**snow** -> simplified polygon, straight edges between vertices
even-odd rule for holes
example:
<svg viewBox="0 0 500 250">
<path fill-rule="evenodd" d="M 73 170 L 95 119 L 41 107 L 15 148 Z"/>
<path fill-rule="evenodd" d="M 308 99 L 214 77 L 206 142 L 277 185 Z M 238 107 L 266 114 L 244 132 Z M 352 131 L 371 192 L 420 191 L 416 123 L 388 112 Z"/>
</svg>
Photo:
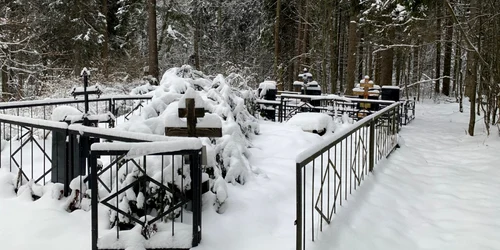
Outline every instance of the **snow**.
<svg viewBox="0 0 500 250">
<path fill-rule="evenodd" d="M 89 86 L 86 88 L 87 92 L 94 92 L 101 93 L 101 91 L 100 86 L 96 84 L 97 85 Z M 83 87 L 75 87 L 72 89 L 72 93 L 74 94 L 76 93 L 81 94 L 85 93 L 85 88 Z"/>
<path fill-rule="evenodd" d="M 14 107 L 23 105 L 30 106 L 37 106 L 62 104 L 66 104 L 71 103 L 76 101 L 75 98 L 53 98 L 49 99 L 39 100 L 15 101 L 5 102 L 0 103 L 0 109 L 14 108 Z M 107 95 L 98 97 L 100 98 L 93 97 L 89 97 L 89 101 L 93 101 L 100 100 L 98 101 L 119 100 L 125 100 L 144 99 L 148 99 L 154 96 L 150 94 L 146 94 L 144 95 L 113 95 L 111 96 Z M 82 102 L 82 100 L 79 101 Z"/>
<path fill-rule="evenodd" d="M 90 76 L 90 70 L 85 67 L 84 67 L 81 72 L 80 75 L 80 76 L 84 76 L 85 75 Z"/>
<path fill-rule="evenodd" d="M 56 121 L 64 121 L 67 116 L 78 115 L 82 116 L 83 114 L 82 112 L 74 107 L 70 106 L 59 106 L 57 107 L 52 110 L 51 120 Z"/>
<path fill-rule="evenodd" d="M 147 240 L 141 235 L 141 231 L 142 227 L 139 225 L 130 230 L 120 232 L 121 238 L 116 240 L 116 229 L 103 230 L 99 243 L 99 248 L 112 249 L 141 249 L 148 248 L 152 249 L 157 248 L 188 248 L 191 246 L 192 236 L 192 226 L 184 223 L 175 223 L 175 235 L 172 237 L 171 227 L 172 229 L 171 223 L 156 223 L 158 230 L 152 237 Z"/>
<path fill-rule="evenodd" d="M 25 125 L 32 126 L 29 124 L 33 124 L 33 127 L 52 127 L 60 129 L 65 129 L 69 126 L 64 122 L 60 122 L 44 120 L 26 117 L 14 116 L 12 115 L 0 114 L 0 120 L 4 121 L 7 123 L 17 123 Z"/>
<path fill-rule="evenodd" d="M 161 141 L 178 140 L 182 140 L 185 138 L 179 137 L 169 137 L 156 135 L 149 133 L 144 133 L 128 131 L 124 131 L 116 128 L 114 129 L 107 129 L 94 127 L 90 127 L 84 126 L 80 124 L 72 124 L 67 127 L 73 131 L 77 131 L 81 133 L 81 134 L 86 133 L 90 133 L 101 134 L 105 136 L 123 137 L 131 140 L 140 141 Z"/>
<path fill-rule="evenodd" d="M 195 99 L 195 108 L 203 108 L 205 107 L 204 102 L 202 98 L 198 92 L 191 88 L 188 88 L 185 93 L 179 100 L 178 108 L 186 108 L 186 99 Z"/>
<path fill-rule="evenodd" d="M 380 88 L 385 89 L 398 89 L 399 91 L 400 87 L 398 86 L 393 86 L 385 85 Z"/>
<path fill-rule="evenodd" d="M 374 113 L 362 119 L 349 127 L 349 130 L 344 130 L 341 132 L 334 133 L 325 137 L 325 140 L 311 147 L 297 155 L 296 160 L 297 163 L 301 163 L 314 154 L 327 146 L 343 137 L 351 131 L 363 126 L 369 121 L 373 119 L 378 113 Z M 384 112 L 394 107 L 399 105 L 399 103 L 394 103 L 389 106 L 384 108 L 379 112 Z"/>
<path fill-rule="evenodd" d="M 202 146 L 201 141 L 197 138 L 185 138 L 185 139 L 176 141 L 158 142 L 129 143 L 121 143 L 117 142 L 111 143 L 95 143 L 91 145 L 91 150 L 96 151 L 128 151 L 126 158 L 133 158 L 151 154 L 171 152 L 186 150 L 200 150 Z"/>
<path fill-rule="evenodd" d="M 202 118 L 198 120 L 202 120 L 197 123 L 197 127 L 202 128 L 222 128 L 222 123 L 221 119 L 218 115 L 214 114 L 204 114 L 206 115 Z"/>
<path fill-rule="evenodd" d="M 320 133 L 328 131 L 333 132 L 334 128 L 333 119 L 328 115 L 324 113 L 298 113 L 288 120 L 287 123 L 288 125 L 292 125 L 300 127 L 303 131 L 310 132 L 316 131 Z"/>
<path fill-rule="evenodd" d="M 338 213 L 331 227 L 321 235 L 321 239 L 313 249 L 323 249 L 327 246 L 336 249 L 499 249 L 500 239 L 496 236 L 500 229 L 500 203 L 497 192 L 500 187 L 498 180 L 500 173 L 498 166 L 500 145 L 499 136 L 485 136 L 484 126 L 477 122 L 476 137 L 471 137 L 465 134 L 468 120 L 467 112 L 459 113 L 457 103 L 434 105 L 419 105 L 417 111 L 417 119 L 408 126 L 403 126 L 401 148 L 395 151 L 388 160 L 378 166 L 376 170 Z"/>
<path fill-rule="evenodd" d="M 267 80 L 259 84 L 260 93 L 259 96 L 261 98 L 265 96 L 267 92 L 267 90 L 276 90 L 276 84 L 278 84 L 274 81 L 271 81 Z"/>
</svg>

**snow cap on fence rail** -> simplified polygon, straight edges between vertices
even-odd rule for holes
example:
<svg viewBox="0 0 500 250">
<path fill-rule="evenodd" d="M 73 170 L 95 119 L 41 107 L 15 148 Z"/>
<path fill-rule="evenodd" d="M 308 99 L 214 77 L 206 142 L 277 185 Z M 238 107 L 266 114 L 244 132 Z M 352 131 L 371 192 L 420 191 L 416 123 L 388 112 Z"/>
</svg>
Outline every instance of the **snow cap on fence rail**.
<svg viewBox="0 0 500 250">
<path fill-rule="evenodd" d="M 20 101 L 4 102 L 0 103 L 0 110 L 19 108 L 20 107 L 29 107 L 44 106 L 55 105 L 77 103 L 81 103 L 85 101 L 82 99 L 77 99 L 72 97 L 70 98 L 60 98 L 52 99 L 34 100 Z M 89 97 L 90 102 L 117 100 L 127 100 L 146 99 L 150 99 L 154 96 L 151 94 L 145 94 L 143 95 L 105 95 L 98 97 L 100 98 L 94 97 Z"/>
<path fill-rule="evenodd" d="M 84 126 L 80 124 L 72 124 L 68 126 L 68 130 L 79 133 L 80 135 L 84 135 L 86 133 L 94 134 L 103 135 L 103 138 L 113 137 L 134 140 L 139 142 L 158 141 L 176 141 L 186 139 L 185 137 L 170 137 L 154 134 L 148 134 L 137 132 L 132 132 L 121 130 L 114 128 L 114 129 Z"/>
<path fill-rule="evenodd" d="M 298 154 L 296 158 L 296 163 L 302 163 L 315 154 L 328 146 L 332 143 L 349 134 L 363 126 L 365 126 L 367 122 L 375 118 L 381 114 L 401 104 L 398 103 L 394 103 L 389 106 L 385 107 L 385 108 L 358 121 L 348 128 L 339 133 L 335 133 L 331 135 L 326 136 L 324 140 L 317 144 L 312 146 Z"/>
<path fill-rule="evenodd" d="M 42 128 L 40 127 L 48 128 L 63 129 L 67 129 L 68 126 L 67 123 L 40 119 L 25 117 L 9 115 L 4 114 L 0 114 L 0 120 L 4 121 L 5 122 L 20 123 L 27 126 L 31 126 L 37 128 Z"/>
<path fill-rule="evenodd" d="M 96 143 L 92 144 L 91 149 L 93 151 L 128 151 L 126 158 L 128 159 L 159 153 L 164 153 L 181 151 L 186 150 L 199 150 L 203 147 L 200 139 L 196 138 L 185 138 L 182 140 L 170 141 L 150 142 L 128 143 L 119 142 L 109 143 Z"/>
</svg>

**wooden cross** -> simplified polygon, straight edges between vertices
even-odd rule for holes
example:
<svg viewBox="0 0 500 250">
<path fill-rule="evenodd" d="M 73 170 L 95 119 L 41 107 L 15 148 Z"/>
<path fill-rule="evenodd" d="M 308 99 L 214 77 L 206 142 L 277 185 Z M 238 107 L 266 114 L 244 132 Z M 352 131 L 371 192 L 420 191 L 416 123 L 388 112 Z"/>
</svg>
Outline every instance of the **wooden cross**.
<svg viewBox="0 0 500 250">
<path fill-rule="evenodd" d="M 195 108 L 195 98 L 186 98 L 186 108 L 178 108 L 178 114 L 179 118 L 187 117 L 187 127 L 165 127 L 165 135 L 168 136 L 194 137 L 222 137 L 222 130 L 220 127 L 216 128 L 196 128 L 197 118 L 204 117 L 205 113 L 205 108 Z"/>
</svg>

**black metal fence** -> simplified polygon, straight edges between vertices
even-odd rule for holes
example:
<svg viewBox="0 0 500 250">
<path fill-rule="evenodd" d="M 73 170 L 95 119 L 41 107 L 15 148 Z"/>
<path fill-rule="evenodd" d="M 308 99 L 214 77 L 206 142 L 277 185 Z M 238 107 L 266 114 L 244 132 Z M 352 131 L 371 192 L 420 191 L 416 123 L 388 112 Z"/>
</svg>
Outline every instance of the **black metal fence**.
<svg viewBox="0 0 500 250">
<path fill-rule="evenodd" d="M 82 208 L 85 201 L 92 210 L 92 249 L 120 249 L 120 234 L 130 234 L 139 230 L 139 236 L 145 239 L 147 249 L 188 249 L 199 244 L 201 237 L 201 191 L 202 183 L 201 160 L 201 143 L 196 138 L 170 138 L 165 136 L 128 132 L 107 128 L 114 127 L 118 121 L 114 117 L 119 117 L 126 121 L 136 110 L 140 112 L 144 104 L 151 101 L 151 96 L 115 96 L 79 99 L 70 98 L 47 100 L 0 103 L 0 136 L 1 142 L 0 167 L 17 174 L 16 192 L 22 187 L 35 184 L 43 185 L 49 182 L 55 182 L 64 184 L 60 196 L 68 195 L 68 210 Z M 156 142 L 173 143 L 183 141 L 173 150 L 168 150 L 168 144 L 163 151 L 142 155 L 136 159 L 126 157 L 128 151 L 123 148 L 147 142 L 152 143 Z M 75 123 L 71 120 L 57 121 L 50 120 L 54 109 L 60 105 L 71 106 L 79 110 L 83 115 L 81 121 Z M 97 210 L 99 201 L 114 214 L 110 219 L 114 221 L 107 230 L 101 230 L 104 234 L 98 236 Z M 97 115 L 108 112 L 114 118 L 109 123 L 99 127 L 100 118 L 94 121 L 91 117 L 93 113 Z M 193 148 L 192 143 L 190 149 L 183 149 L 183 142 L 196 139 L 198 147 Z M 100 150 L 98 146 L 104 143 L 113 149 Z M 124 195 L 134 195 L 135 200 L 123 200 Z M 111 240 L 109 230 L 116 230 L 116 238 Z M 90 144 L 96 145 L 95 150 L 89 152 Z M 137 204 L 138 198 L 143 200 L 140 209 Z M 33 199 L 40 198 L 32 192 Z M 154 168 L 160 177 L 154 176 Z M 124 177 L 137 179 L 131 181 Z M 93 188 L 87 193 L 88 186 Z"/>
<path fill-rule="evenodd" d="M 351 193 L 358 187 L 368 174 L 380 160 L 388 156 L 397 146 L 397 138 L 400 127 L 400 112 L 401 104 L 394 103 L 379 111 L 364 118 L 356 123 L 347 131 L 333 134 L 322 143 L 303 152 L 296 158 L 296 198 L 297 202 L 296 213 L 296 250 L 305 249 L 310 239 L 314 241 L 318 233 L 323 230 L 323 225 L 331 223 L 339 205 L 346 201 Z"/>
<path fill-rule="evenodd" d="M 181 145 L 177 142 L 145 143 L 97 143 L 92 146 L 92 153 L 90 157 L 91 175 L 92 204 L 100 203 L 109 208 L 111 212 L 110 223 L 106 229 L 99 230 L 98 220 L 99 206 L 92 206 L 92 249 L 126 249 L 131 238 L 143 237 L 142 245 L 147 249 L 189 249 L 198 245 L 201 240 L 201 190 L 202 178 L 201 159 L 201 142 L 195 138 L 186 138 Z M 100 169 L 96 159 L 104 156 L 111 156 L 111 161 Z M 144 154 L 130 158 L 130 152 L 137 148 Z M 156 150 L 147 154 L 147 148 Z M 190 211 L 184 209 L 190 203 Z M 191 218 L 185 217 L 191 214 Z"/>
<path fill-rule="evenodd" d="M 45 120 L 50 120 L 52 115 L 52 111 L 59 106 L 70 106 L 84 112 L 85 100 L 83 99 L 67 98 L 58 98 L 60 99 L 40 100 L 24 101 L 6 102 L 0 103 L 0 109 L 3 115 L 4 114 L 14 115 L 24 117 L 37 118 Z M 88 101 L 89 105 L 89 113 L 92 114 L 110 113 L 116 117 L 123 116 L 125 120 L 136 110 L 140 109 L 151 101 L 152 95 L 117 95 L 113 96 L 89 97 Z"/>
<path fill-rule="evenodd" d="M 64 183 L 64 193 L 69 194 L 69 183 L 73 177 L 84 174 L 85 170 L 77 166 L 85 163 L 80 158 L 82 147 L 78 133 L 70 133 L 68 122 L 50 121 L 53 108 L 63 105 L 72 106 L 83 111 L 84 105 L 84 100 L 69 98 L 61 99 L 11 102 L 0 103 L 0 137 L 1 143 L 0 166 L 18 174 L 16 189 L 30 180 L 37 184 L 43 184 L 49 181 Z M 115 96 L 111 97 L 89 98 L 89 106 L 91 113 L 104 112 L 110 113 L 115 116 L 121 115 L 126 120 L 128 116 L 151 100 L 151 96 Z M 106 123 L 103 127 L 113 127 L 118 120 L 112 119 L 110 123 Z M 35 169 L 34 164 L 41 167 Z"/>
<path fill-rule="evenodd" d="M 152 239 L 151 249 L 188 249 L 197 245 L 201 239 L 201 195 L 202 177 L 200 155 L 201 157 L 201 142 L 195 138 L 171 138 L 164 136 L 121 131 L 114 129 L 106 129 L 54 121 L 0 114 L 0 136 L 2 140 L 2 151 L 0 155 L 1 168 L 7 168 L 18 175 L 16 186 L 16 190 L 30 182 L 42 185 L 49 182 L 59 182 L 64 184 L 64 193 L 69 194 L 70 188 L 74 191 L 69 198 L 72 202 L 68 210 L 78 209 L 85 199 L 92 199 L 92 215 L 93 249 L 98 249 L 96 211 L 99 201 L 114 211 L 116 236 L 116 240 L 110 240 L 109 234 L 103 236 L 105 240 L 100 249 L 106 249 L 106 242 L 119 242 L 120 232 L 131 233 L 131 226 L 138 225 L 141 236 Z M 145 202 L 141 209 L 127 212 L 114 201 L 120 200 L 119 204 L 123 204 L 123 195 L 139 190 L 140 186 Z M 141 142 L 164 143 L 160 145 L 148 145 L 157 152 L 141 155 L 140 160 L 125 157 L 131 148 Z M 82 141 L 92 141 L 96 145 L 105 144 L 109 147 L 105 149 L 95 146 L 89 159 L 84 158 L 84 165 L 78 164 L 82 157 L 75 155 L 74 150 L 80 148 Z M 56 134 L 63 138 L 58 146 L 53 140 Z M 167 233 L 172 241 L 183 244 L 165 243 Z M 126 184 L 123 182 L 130 176 L 137 179 Z M 58 147 L 63 149 L 60 155 L 53 153 Z M 191 237 L 191 241 L 176 240 L 175 234 L 180 234 L 176 238 L 185 239 Z M 92 195 L 85 191 L 90 184 Z M 119 218 L 124 218 L 130 223 L 126 225 Z M 154 169 L 160 177 L 151 175 Z M 130 201 L 127 207 L 132 207 L 134 202 Z M 184 145 L 192 145 L 187 149 L 183 149 Z M 193 217 L 185 220 L 188 213 Z M 189 211 L 184 210 L 189 203 Z M 151 192 L 153 185 L 156 192 Z M 153 207 L 152 201 L 158 202 Z M 191 227 L 188 234 L 186 227 Z M 59 160 L 60 166 L 54 163 Z M 139 192 L 133 194 L 137 198 Z M 167 148 L 161 151 L 157 148 Z M 167 169 L 172 170 L 167 175 Z M 167 230 L 167 224 L 172 227 Z M 165 240 L 158 240 L 160 236 Z M 159 248 L 153 246 L 164 246 Z"/>
<path fill-rule="evenodd" d="M 256 100 L 261 112 L 265 117 L 274 121 L 285 122 L 298 113 L 305 112 L 316 112 L 325 113 L 333 117 L 340 117 L 345 114 L 354 120 L 359 120 L 384 108 L 394 103 L 394 101 L 365 99 L 322 95 L 318 96 L 310 95 L 304 95 L 288 93 L 284 93 L 278 96 L 278 100 Z M 399 102 L 403 108 L 400 109 L 401 115 L 401 124 L 406 125 L 415 118 L 415 100 L 403 100 Z"/>
</svg>

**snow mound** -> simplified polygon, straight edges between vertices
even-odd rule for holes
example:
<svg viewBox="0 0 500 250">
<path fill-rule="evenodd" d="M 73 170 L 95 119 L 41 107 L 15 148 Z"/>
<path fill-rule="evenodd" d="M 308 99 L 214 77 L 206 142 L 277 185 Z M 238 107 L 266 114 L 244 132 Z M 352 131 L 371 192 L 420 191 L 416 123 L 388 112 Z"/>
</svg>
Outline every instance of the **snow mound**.
<svg viewBox="0 0 500 250">
<path fill-rule="evenodd" d="M 57 106 L 52 112 L 51 120 L 56 121 L 61 121 L 65 120 L 66 117 L 71 116 L 79 116 L 83 115 L 83 113 L 77 109 L 73 107 L 69 106 Z"/>
<path fill-rule="evenodd" d="M 298 113 L 288 120 L 287 124 L 300 127 L 303 131 L 316 133 L 323 134 L 327 132 L 333 132 L 335 128 L 335 124 L 333 120 L 329 115 L 322 113 Z"/>
</svg>

